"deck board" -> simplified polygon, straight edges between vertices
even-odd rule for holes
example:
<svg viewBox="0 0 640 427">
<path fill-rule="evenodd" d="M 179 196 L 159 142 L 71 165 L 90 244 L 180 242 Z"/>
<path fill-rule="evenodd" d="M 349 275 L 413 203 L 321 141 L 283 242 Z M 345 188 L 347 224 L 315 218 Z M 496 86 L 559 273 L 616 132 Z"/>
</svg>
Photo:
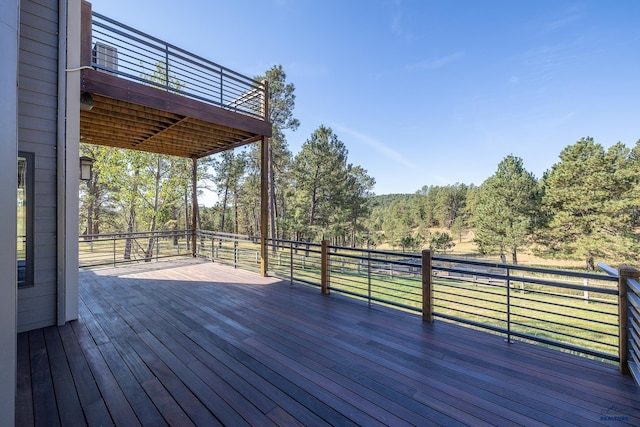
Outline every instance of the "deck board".
<svg viewBox="0 0 640 427">
<path fill-rule="evenodd" d="M 188 260 L 80 272 L 80 319 L 65 325 L 18 335 L 19 362 L 18 366 L 17 425 L 239 425 L 580 425 L 640 425 L 640 390 L 630 377 L 619 375 L 615 366 L 520 342 L 505 344 L 503 337 L 443 322 L 423 323 L 417 315 L 367 304 L 337 295 L 321 295 L 317 288 L 289 283 L 216 264 Z"/>
</svg>

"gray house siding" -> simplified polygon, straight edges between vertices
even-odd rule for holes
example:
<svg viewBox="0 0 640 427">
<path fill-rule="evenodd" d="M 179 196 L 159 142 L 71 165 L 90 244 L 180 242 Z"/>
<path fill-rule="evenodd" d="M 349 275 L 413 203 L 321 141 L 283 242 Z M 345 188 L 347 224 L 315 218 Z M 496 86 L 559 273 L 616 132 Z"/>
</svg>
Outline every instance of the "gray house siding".
<svg viewBox="0 0 640 427">
<path fill-rule="evenodd" d="M 57 247 L 56 174 L 58 51 L 58 0 L 22 0 L 21 4 L 20 25 L 18 110 L 18 129 L 19 151 L 34 153 L 35 197 L 34 248 L 34 277 L 32 286 L 22 287 L 18 290 L 18 331 L 24 331 L 57 324 Z"/>
</svg>

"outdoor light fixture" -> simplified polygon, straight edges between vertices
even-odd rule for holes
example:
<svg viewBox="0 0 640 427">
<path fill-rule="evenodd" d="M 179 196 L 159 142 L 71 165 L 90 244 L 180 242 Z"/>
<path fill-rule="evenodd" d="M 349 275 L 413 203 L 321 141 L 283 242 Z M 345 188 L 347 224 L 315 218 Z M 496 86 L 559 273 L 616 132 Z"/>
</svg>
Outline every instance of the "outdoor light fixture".
<svg viewBox="0 0 640 427">
<path fill-rule="evenodd" d="M 83 156 L 80 159 L 80 180 L 85 181 L 90 181 L 92 178 L 92 170 L 93 164 L 95 160 L 89 157 Z"/>
<path fill-rule="evenodd" d="M 80 106 L 81 110 L 86 111 L 91 111 L 93 108 L 95 104 L 93 99 L 90 93 L 86 92 L 83 92 L 80 97 Z"/>
</svg>

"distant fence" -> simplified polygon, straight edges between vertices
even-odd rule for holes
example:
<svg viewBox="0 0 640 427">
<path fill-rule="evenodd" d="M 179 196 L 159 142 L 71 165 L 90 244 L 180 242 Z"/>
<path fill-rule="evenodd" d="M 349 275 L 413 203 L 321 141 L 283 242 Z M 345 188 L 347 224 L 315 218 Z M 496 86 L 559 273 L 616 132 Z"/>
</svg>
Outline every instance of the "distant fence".
<svg viewBox="0 0 640 427">
<path fill-rule="evenodd" d="M 380 304 L 420 314 L 426 322 L 438 318 L 503 335 L 506 342 L 518 339 L 618 363 L 625 372 L 627 367 L 636 378 L 640 378 L 638 369 L 640 358 L 640 288 L 637 270 L 621 270 L 624 280 L 619 278 L 616 270 L 604 265 L 599 266 L 609 274 L 602 274 L 513 265 L 433 255 L 430 251 L 415 254 L 333 246 L 325 242 L 319 243 L 272 239 L 267 242 L 269 250 L 268 273 L 291 282 L 316 287 L 324 293 L 336 292 L 372 304 Z M 190 256 L 195 243 L 197 256 L 247 270 L 260 272 L 260 238 L 199 230 L 193 243 L 191 230 L 144 233 L 80 236 L 80 267 L 86 267 Z"/>
</svg>

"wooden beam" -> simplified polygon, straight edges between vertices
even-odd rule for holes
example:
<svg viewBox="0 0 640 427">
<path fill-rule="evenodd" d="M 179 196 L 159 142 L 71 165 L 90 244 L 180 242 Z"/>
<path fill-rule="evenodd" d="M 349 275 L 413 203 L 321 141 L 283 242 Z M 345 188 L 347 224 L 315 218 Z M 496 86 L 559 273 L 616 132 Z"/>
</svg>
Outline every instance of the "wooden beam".
<svg viewBox="0 0 640 427">
<path fill-rule="evenodd" d="M 272 132 L 271 123 L 213 105 L 194 100 L 178 94 L 172 93 L 123 78 L 115 75 L 85 68 L 81 73 L 81 89 L 86 92 L 124 101 L 202 120 L 206 122 L 214 123 L 249 132 L 270 137 Z"/>
</svg>

